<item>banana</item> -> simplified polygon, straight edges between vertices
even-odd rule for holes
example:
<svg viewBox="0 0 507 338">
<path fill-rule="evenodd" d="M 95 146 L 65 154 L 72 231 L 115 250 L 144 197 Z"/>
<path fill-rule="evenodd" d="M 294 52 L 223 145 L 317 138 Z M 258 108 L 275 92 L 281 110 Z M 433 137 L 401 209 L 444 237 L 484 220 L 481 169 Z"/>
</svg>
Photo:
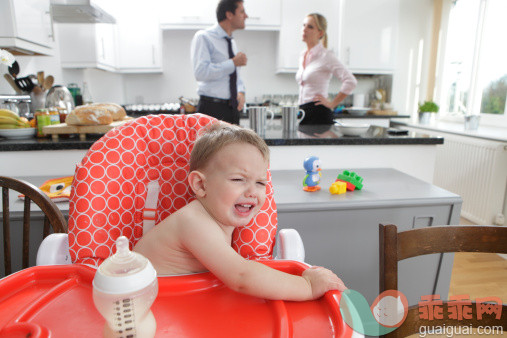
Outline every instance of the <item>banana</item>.
<svg viewBox="0 0 507 338">
<path fill-rule="evenodd" d="M 16 124 L 21 126 L 25 125 L 25 122 L 21 121 L 21 120 L 9 117 L 4 116 L 0 116 L 0 124 Z"/>
<path fill-rule="evenodd" d="M 6 109 L 0 109 L 0 117 L 4 116 L 5 117 L 9 117 L 15 119 L 19 119 L 19 116 L 17 114 L 10 110 Z"/>
<path fill-rule="evenodd" d="M 25 127 L 13 124 L 0 124 L 0 129 L 20 129 L 25 128 Z"/>
</svg>

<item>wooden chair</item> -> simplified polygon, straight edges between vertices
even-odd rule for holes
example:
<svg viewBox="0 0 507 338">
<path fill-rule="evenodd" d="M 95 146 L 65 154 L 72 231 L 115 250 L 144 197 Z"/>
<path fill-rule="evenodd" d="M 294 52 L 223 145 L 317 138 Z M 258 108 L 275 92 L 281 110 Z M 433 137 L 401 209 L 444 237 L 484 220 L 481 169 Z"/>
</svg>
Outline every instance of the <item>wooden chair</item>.
<svg viewBox="0 0 507 338">
<path fill-rule="evenodd" d="M 385 225 L 379 224 L 380 254 L 380 292 L 398 289 L 398 262 L 405 259 L 422 255 L 437 253 L 459 252 L 507 253 L 507 227 L 493 226 L 453 226 L 421 228 L 398 232 L 396 225 Z M 452 306 L 452 301 L 443 300 L 442 308 L 443 314 L 442 319 L 420 319 L 419 305 L 411 306 L 405 321 L 398 329 L 387 335 L 389 337 L 405 337 L 409 335 L 419 333 L 419 328 L 423 326 L 433 327 L 440 326 L 471 326 L 475 328 L 479 326 L 503 326 L 503 330 L 507 332 L 507 306 L 503 304 L 501 319 L 496 319 L 494 314 L 481 314 L 482 318 L 478 320 L 476 303 L 471 300 L 471 305 L 467 306 L 472 310 L 471 319 L 451 319 L 448 305 Z M 442 300 L 448 295 L 441 295 Z"/>
<path fill-rule="evenodd" d="M 54 233 L 63 233 L 67 232 L 67 223 L 62 213 L 51 199 L 37 187 L 27 182 L 7 177 L 0 176 L 0 185 L 2 188 L 2 208 L 3 230 L 4 262 L 4 267 L 5 275 L 12 274 L 11 240 L 10 242 L 10 221 L 9 198 L 9 189 L 25 195 L 24 201 L 23 222 L 22 266 L 23 269 L 29 267 L 29 244 L 30 222 L 30 213 L 31 201 L 35 202 L 44 214 L 43 238 L 50 234 L 50 224 Z"/>
</svg>

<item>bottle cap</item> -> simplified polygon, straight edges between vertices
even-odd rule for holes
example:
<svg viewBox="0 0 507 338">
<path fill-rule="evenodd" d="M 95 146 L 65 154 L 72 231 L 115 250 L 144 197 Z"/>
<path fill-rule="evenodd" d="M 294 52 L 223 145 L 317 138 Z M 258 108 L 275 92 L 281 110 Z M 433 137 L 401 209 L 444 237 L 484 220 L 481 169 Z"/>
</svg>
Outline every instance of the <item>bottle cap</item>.
<svg viewBox="0 0 507 338">
<path fill-rule="evenodd" d="M 128 239 L 124 236 L 117 238 L 116 245 L 117 250 L 115 254 L 105 260 L 98 268 L 93 281 L 93 287 L 98 291 L 108 294 L 122 294 L 134 292 L 142 289 L 148 286 L 157 278 L 157 274 L 150 261 L 140 254 L 129 250 L 129 246 Z"/>
</svg>

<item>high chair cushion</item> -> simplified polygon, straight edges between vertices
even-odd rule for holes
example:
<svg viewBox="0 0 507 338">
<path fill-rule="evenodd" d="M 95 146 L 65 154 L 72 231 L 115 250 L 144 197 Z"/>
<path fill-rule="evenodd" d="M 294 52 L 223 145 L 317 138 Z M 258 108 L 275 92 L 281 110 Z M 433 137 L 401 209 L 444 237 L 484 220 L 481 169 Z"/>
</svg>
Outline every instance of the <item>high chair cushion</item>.
<svg viewBox="0 0 507 338">
<path fill-rule="evenodd" d="M 148 182 L 158 182 L 159 190 L 154 219 L 157 224 L 172 213 L 193 200 L 192 192 L 187 182 L 190 153 L 199 131 L 204 127 L 218 120 L 202 114 L 190 115 L 151 115 L 138 118 L 112 130 L 95 142 L 76 168 L 70 197 L 69 220 L 69 243 L 72 262 L 98 266 L 104 259 L 113 254 L 115 239 L 122 235 L 128 237 L 131 249 L 143 235 L 143 220 L 150 214 L 145 206 Z M 231 246 L 244 257 L 250 259 L 272 259 L 277 220 L 276 206 L 274 200 L 270 173 L 268 173 L 267 196 L 266 201 L 261 210 L 248 226 L 235 229 Z"/>
</svg>

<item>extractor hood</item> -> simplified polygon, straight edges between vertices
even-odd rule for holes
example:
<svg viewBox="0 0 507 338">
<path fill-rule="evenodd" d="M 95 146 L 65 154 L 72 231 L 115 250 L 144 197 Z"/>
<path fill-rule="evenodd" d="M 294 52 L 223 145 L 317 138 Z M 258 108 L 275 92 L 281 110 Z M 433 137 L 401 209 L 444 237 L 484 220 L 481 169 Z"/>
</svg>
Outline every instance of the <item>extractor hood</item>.
<svg viewBox="0 0 507 338">
<path fill-rule="evenodd" d="M 92 0 L 51 0 L 51 9 L 53 20 L 60 23 L 116 23 L 115 18 L 95 4 L 94 4 Z"/>
</svg>

